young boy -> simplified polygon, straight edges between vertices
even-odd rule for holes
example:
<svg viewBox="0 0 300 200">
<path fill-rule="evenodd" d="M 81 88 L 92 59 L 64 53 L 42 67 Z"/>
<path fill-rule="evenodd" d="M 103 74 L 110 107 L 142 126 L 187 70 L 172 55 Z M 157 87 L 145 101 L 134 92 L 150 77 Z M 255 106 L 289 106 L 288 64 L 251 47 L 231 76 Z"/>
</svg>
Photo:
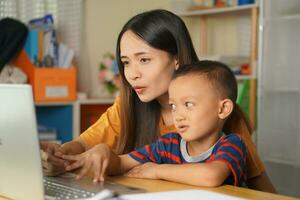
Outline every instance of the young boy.
<svg viewBox="0 0 300 200">
<path fill-rule="evenodd" d="M 239 126 L 247 121 L 243 114 L 235 102 L 237 97 L 237 84 L 234 76 L 230 69 L 225 65 L 221 63 L 212 61 L 201 61 L 194 64 L 182 66 L 176 70 L 169 88 L 169 101 L 172 112 L 174 122 L 178 133 L 170 133 L 160 137 L 157 142 L 142 147 L 128 154 L 118 156 L 112 152 L 106 144 L 100 144 L 86 152 L 79 155 L 63 155 L 62 158 L 69 160 L 76 161 L 65 168 L 71 170 L 81 166 L 82 170 L 78 176 L 79 179 L 91 169 L 94 173 L 94 180 L 95 182 L 104 180 L 104 174 L 114 175 L 125 173 L 130 177 L 156 179 L 161 179 L 199 186 L 208 186 L 213 187 L 225 184 L 239 186 L 245 181 L 246 148 L 244 143 L 236 133 L 231 133 L 235 126 Z"/>
</svg>

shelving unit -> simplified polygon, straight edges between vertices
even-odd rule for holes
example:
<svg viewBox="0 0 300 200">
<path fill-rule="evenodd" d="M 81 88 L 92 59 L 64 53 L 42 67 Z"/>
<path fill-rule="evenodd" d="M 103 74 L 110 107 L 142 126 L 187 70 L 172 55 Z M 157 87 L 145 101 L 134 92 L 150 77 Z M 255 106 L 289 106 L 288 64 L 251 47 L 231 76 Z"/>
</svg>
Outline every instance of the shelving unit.
<svg viewBox="0 0 300 200">
<path fill-rule="evenodd" d="M 199 53 L 200 57 L 204 57 L 208 55 L 208 26 L 209 26 L 208 22 L 208 18 L 212 16 L 219 15 L 237 14 L 237 17 L 239 13 L 247 13 L 251 19 L 251 30 L 250 47 L 249 58 L 250 56 L 251 75 L 237 75 L 236 77 L 238 81 L 246 80 L 250 80 L 249 99 L 249 118 L 253 125 L 257 124 L 256 123 L 256 99 L 257 95 L 256 84 L 256 74 L 257 52 L 257 44 L 258 36 L 257 38 L 258 30 L 258 4 L 253 4 L 249 5 L 245 5 L 229 7 L 218 8 L 214 8 L 201 10 L 185 11 L 176 13 L 181 17 L 188 18 L 196 18 L 194 17 L 200 18 L 200 51 Z"/>
<path fill-rule="evenodd" d="M 57 130 L 58 138 L 62 143 L 69 141 L 79 136 L 83 131 L 94 123 L 106 110 L 109 107 L 113 104 L 114 100 L 113 98 L 104 98 L 100 99 L 90 99 L 80 100 L 69 102 L 56 102 L 36 103 L 36 113 L 38 124 L 51 128 L 55 128 Z"/>
<path fill-rule="evenodd" d="M 53 128 L 56 130 L 57 134 L 57 140 L 61 141 L 63 143 L 72 140 L 73 136 L 72 133 L 74 129 L 74 123 L 73 116 L 74 112 L 73 110 L 74 106 L 73 102 L 57 102 L 53 103 L 40 103 L 36 104 L 36 112 L 37 120 L 38 124 L 44 126 L 48 128 Z"/>
</svg>

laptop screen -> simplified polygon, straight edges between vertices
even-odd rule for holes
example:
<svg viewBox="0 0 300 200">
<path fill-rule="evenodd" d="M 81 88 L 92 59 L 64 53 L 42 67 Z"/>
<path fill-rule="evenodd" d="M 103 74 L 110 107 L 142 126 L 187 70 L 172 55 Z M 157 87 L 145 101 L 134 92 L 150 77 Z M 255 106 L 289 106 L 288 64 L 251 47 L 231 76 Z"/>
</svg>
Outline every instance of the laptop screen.
<svg viewBox="0 0 300 200">
<path fill-rule="evenodd" d="M 36 199 L 44 199 L 42 175 L 42 169 L 40 156 L 35 112 L 31 85 L 0 84 L 0 158 L 1 162 L 0 167 L 0 195 L 15 199 Z"/>
</svg>

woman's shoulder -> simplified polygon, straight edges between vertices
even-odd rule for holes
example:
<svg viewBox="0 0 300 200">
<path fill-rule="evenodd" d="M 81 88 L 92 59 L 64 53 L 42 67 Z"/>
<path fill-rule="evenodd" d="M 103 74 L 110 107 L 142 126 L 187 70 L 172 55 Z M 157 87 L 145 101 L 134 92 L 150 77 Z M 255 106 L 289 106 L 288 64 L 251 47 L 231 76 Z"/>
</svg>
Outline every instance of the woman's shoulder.
<svg viewBox="0 0 300 200">
<path fill-rule="evenodd" d="M 176 132 L 176 129 L 174 124 L 169 125 L 165 125 L 163 122 L 162 118 L 161 117 L 159 124 L 160 134 L 162 135 L 167 134 L 172 132 Z"/>
<path fill-rule="evenodd" d="M 119 118 L 120 114 L 120 112 L 121 100 L 119 96 L 117 96 L 114 101 L 112 105 L 106 110 L 108 115 L 110 115 L 115 116 Z"/>
</svg>

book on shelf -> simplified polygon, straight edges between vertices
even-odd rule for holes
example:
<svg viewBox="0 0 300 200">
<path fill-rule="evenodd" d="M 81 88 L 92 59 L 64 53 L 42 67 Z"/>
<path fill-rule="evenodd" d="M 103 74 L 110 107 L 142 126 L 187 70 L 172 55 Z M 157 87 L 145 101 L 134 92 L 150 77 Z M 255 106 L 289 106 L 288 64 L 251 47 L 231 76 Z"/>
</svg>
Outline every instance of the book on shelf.
<svg viewBox="0 0 300 200">
<path fill-rule="evenodd" d="M 55 128 L 52 128 L 41 125 L 38 125 L 38 136 L 40 140 L 57 140 L 57 132 Z"/>
</svg>

